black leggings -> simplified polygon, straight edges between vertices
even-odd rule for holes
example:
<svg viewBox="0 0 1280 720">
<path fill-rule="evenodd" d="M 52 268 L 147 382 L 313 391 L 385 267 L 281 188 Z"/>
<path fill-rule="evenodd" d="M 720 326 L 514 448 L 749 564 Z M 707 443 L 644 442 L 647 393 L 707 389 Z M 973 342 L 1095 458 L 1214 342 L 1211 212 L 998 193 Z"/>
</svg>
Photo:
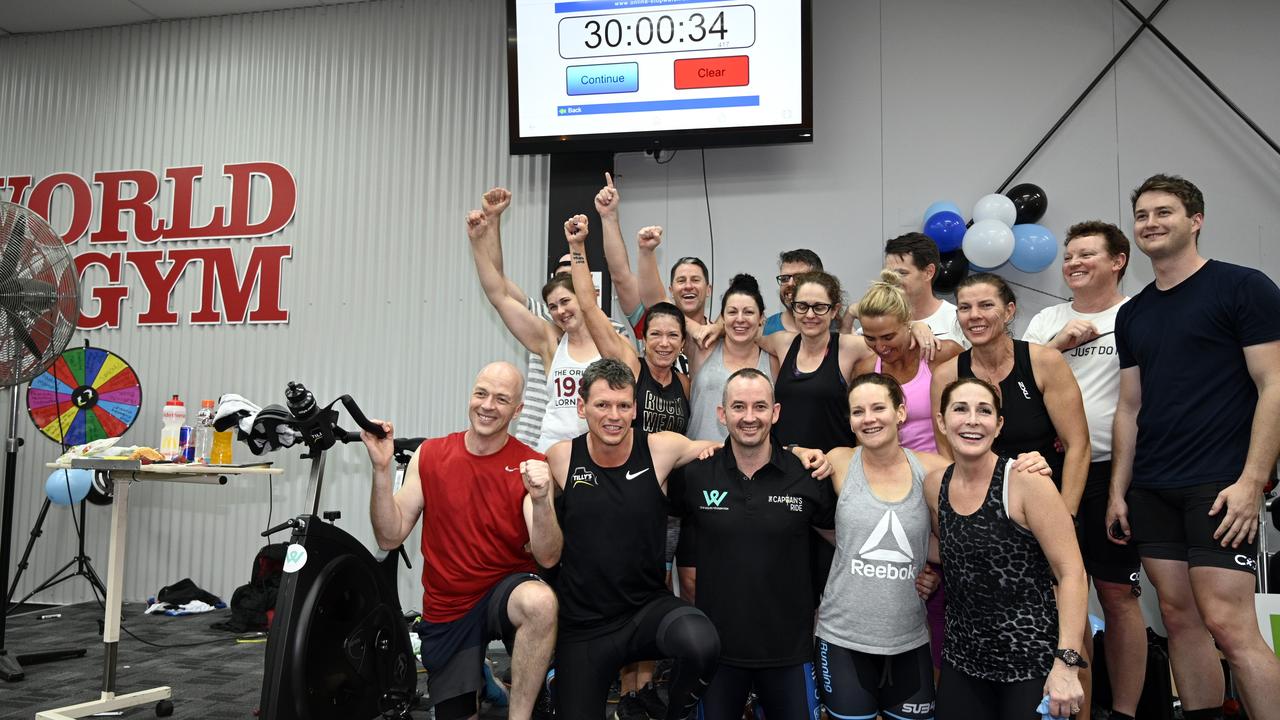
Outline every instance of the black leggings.
<svg viewBox="0 0 1280 720">
<path fill-rule="evenodd" d="M 877 655 L 844 648 L 817 638 L 817 662 L 820 669 L 819 688 L 823 704 L 832 718 L 873 718 L 880 714 L 887 718 L 906 720 L 932 720 L 935 710 L 932 660 L 928 644 L 893 656 Z"/>
<path fill-rule="evenodd" d="M 613 632 L 586 640 L 558 643 L 556 651 L 555 693 L 559 717 L 574 719 L 603 717 L 609 688 L 623 665 L 636 661 L 672 658 L 676 661 L 668 690 L 668 720 L 684 720 L 692 717 L 700 697 L 715 673 L 720 649 L 719 636 L 713 624 L 702 612 L 673 596 L 663 596 L 649 602 L 627 623 Z"/>
<path fill-rule="evenodd" d="M 759 707 L 767 718 L 818 720 L 819 714 L 812 662 L 797 665 L 769 668 L 753 669 L 721 665 L 703 696 L 698 715 L 698 720 L 741 720 L 749 694 L 754 689 L 759 699 Z"/>
<path fill-rule="evenodd" d="M 959 671 L 944 659 L 937 695 L 937 720 L 967 720 L 978 717 L 989 718 L 993 720 L 1039 720 L 1043 716 L 1036 711 L 1044 695 L 1045 678 L 1040 678 L 1015 682 L 1000 682 L 978 679 Z"/>
</svg>

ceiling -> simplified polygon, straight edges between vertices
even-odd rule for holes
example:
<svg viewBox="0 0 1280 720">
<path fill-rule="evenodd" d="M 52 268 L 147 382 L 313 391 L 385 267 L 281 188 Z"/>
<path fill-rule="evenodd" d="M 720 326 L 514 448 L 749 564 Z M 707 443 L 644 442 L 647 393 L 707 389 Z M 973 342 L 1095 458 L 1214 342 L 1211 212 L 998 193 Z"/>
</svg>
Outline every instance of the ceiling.
<svg viewBox="0 0 1280 720">
<path fill-rule="evenodd" d="M 233 14 L 322 5 L 342 4 L 353 0 L 2 0 L 0 4 L 0 37 L 17 34 L 51 32 L 186 18 Z"/>
</svg>

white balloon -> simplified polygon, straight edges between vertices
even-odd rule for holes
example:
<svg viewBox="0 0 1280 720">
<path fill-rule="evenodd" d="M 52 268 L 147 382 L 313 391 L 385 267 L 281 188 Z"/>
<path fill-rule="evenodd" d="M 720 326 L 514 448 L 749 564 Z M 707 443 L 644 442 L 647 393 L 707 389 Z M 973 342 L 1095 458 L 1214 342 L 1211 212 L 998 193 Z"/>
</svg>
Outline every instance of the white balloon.
<svg viewBox="0 0 1280 720">
<path fill-rule="evenodd" d="M 1010 228 L 1016 221 L 1017 211 L 1013 201 L 1004 195 L 996 194 L 990 194 L 980 198 L 974 206 L 972 218 L 975 223 L 983 220 L 992 219 L 997 220 Z"/>
<path fill-rule="evenodd" d="M 962 245 L 964 254 L 971 264 L 982 268 L 995 269 L 1009 260 L 1015 248 L 1015 237 L 1010 227 L 999 220 L 990 218 L 975 221 L 965 234 Z"/>
</svg>

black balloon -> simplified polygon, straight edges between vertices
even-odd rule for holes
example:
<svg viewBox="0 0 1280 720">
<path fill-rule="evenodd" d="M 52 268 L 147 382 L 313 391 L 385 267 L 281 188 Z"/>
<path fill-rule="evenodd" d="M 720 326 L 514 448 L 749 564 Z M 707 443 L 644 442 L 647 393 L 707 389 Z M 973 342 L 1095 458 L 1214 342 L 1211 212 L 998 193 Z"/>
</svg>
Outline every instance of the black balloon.
<svg viewBox="0 0 1280 720">
<path fill-rule="evenodd" d="M 1023 183 L 1012 187 L 1005 195 L 1013 201 L 1017 212 L 1015 224 L 1036 223 L 1042 218 L 1047 208 L 1047 196 L 1044 190 L 1035 184 Z"/>
<path fill-rule="evenodd" d="M 957 286 L 968 274 L 970 265 L 962 250 L 956 250 L 951 252 L 942 253 L 940 257 L 941 261 L 934 279 L 933 288 L 936 293 L 951 294 L 955 292 Z"/>
</svg>

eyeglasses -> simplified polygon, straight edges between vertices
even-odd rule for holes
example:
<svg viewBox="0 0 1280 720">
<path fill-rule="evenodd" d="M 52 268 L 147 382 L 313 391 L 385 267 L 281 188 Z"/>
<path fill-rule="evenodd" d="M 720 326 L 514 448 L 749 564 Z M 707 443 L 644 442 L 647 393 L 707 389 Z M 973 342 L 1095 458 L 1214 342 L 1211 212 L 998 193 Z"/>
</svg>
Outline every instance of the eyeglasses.
<svg viewBox="0 0 1280 720">
<path fill-rule="evenodd" d="M 795 275 L 789 274 L 781 274 L 776 276 L 776 280 L 779 285 L 783 285 L 792 281 Z"/>
<path fill-rule="evenodd" d="M 791 307 L 792 311 L 795 315 L 806 315 L 811 309 L 815 315 L 822 316 L 831 311 L 833 305 L 829 303 L 810 303 L 799 301 L 792 303 Z"/>
</svg>

